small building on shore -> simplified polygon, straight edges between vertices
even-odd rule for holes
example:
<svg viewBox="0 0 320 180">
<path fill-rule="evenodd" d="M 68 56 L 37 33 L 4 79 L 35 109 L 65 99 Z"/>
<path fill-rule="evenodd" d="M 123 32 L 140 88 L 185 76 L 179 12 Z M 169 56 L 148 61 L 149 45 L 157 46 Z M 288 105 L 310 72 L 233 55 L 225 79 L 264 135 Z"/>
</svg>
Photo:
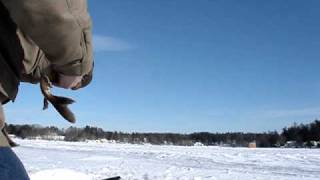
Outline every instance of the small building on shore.
<svg viewBox="0 0 320 180">
<path fill-rule="evenodd" d="M 298 148 L 302 146 L 300 145 L 299 144 L 299 143 L 295 141 L 287 141 L 284 146 L 286 148 Z"/>
<path fill-rule="evenodd" d="M 256 148 L 257 146 L 256 145 L 256 141 L 253 141 L 248 144 L 248 148 Z"/>
</svg>

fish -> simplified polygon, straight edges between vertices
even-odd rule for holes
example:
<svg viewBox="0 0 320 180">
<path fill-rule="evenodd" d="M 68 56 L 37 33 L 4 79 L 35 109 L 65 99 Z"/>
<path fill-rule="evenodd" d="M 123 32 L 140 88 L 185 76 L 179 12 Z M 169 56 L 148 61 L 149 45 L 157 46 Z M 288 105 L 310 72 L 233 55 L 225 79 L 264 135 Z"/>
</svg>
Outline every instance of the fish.
<svg viewBox="0 0 320 180">
<path fill-rule="evenodd" d="M 40 88 L 42 93 L 44 97 L 44 103 L 43 110 L 44 110 L 48 109 L 49 103 L 50 102 L 53 106 L 59 113 L 64 119 L 71 123 L 75 123 L 76 119 L 74 113 L 67 106 L 76 102 L 72 99 L 67 97 L 57 96 L 53 95 L 50 90 L 53 87 L 51 82 L 48 76 L 42 76 L 40 80 Z M 16 143 L 9 137 L 9 136 L 5 128 L 4 127 L 1 131 L 7 140 L 9 144 L 12 147 L 16 147 L 20 145 Z"/>
<path fill-rule="evenodd" d="M 75 103 L 76 102 L 72 99 L 67 97 L 57 96 L 53 95 L 50 90 L 53 86 L 48 76 L 43 75 L 40 80 L 40 88 L 42 93 L 44 97 L 43 104 L 43 110 L 44 110 L 48 109 L 49 103 L 50 102 L 60 115 L 66 120 L 71 123 L 75 123 L 76 121 L 76 119 L 74 113 L 69 109 L 68 105 Z"/>
</svg>

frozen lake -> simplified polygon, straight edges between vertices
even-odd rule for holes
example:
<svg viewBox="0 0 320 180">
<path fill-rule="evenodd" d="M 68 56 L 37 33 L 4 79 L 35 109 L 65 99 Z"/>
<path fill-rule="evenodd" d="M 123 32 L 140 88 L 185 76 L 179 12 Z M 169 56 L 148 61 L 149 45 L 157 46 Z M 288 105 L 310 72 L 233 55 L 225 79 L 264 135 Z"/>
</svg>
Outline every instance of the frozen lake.
<svg viewBox="0 0 320 180">
<path fill-rule="evenodd" d="M 15 148 L 15 151 L 24 163 L 28 172 L 33 180 L 42 179 L 55 179 L 96 180 L 112 176 L 120 176 L 126 180 L 169 180 L 173 179 L 186 180 L 224 180 L 228 179 L 233 180 L 238 179 L 245 180 L 249 179 L 282 180 L 302 180 L 300 179 L 316 180 L 320 180 L 320 149 L 259 149 L 237 148 L 211 147 L 196 147 L 164 146 L 142 145 L 120 144 L 89 142 L 67 142 L 36 140 L 21 140 L 17 139 L 16 141 L 22 146 Z"/>
</svg>

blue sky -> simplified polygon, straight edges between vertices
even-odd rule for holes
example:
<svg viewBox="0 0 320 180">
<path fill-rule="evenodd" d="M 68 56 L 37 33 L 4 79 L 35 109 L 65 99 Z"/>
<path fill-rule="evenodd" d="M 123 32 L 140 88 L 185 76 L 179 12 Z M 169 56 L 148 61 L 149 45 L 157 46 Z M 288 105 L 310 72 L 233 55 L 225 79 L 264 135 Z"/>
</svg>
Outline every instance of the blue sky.
<svg viewBox="0 0 320 180">
<path fill-rule="evenodd" d="M 89 0 L 89 7 L 94 25 L 95 66 L 94 81 L 88 88 L 76 92 L 54 89 L 57 94 L 65 94 L 76 99 L 77 103 L 71 107 L 77 115 L 77 126 L 89 125 L 102 127 L 106 130 L 149 132 L 180 132 L 187 133 L 197 131 L 223 132 L 232 131 L 260 132 L 271 130 L 278 130 L 295 122 L 302 123 L 310 122 L 320 117 L 320 56 L 319 52 L 320 42 L 320 2 L 316 0 L 303 1 L 293 0 L 246 1 L 226 0 L 203 0 L 199 1 L 187 0 L 147 1 L 113 0 L 104 1 L 97 0 Z M 38 86 L 22 83 L 17 101 L 6 106 L 7 119 L 9 123 L 32 123 L 65 127 L 69 126 L 51 107 L 49 111 L 42 111 L 42 98 Z"/>
</svg>

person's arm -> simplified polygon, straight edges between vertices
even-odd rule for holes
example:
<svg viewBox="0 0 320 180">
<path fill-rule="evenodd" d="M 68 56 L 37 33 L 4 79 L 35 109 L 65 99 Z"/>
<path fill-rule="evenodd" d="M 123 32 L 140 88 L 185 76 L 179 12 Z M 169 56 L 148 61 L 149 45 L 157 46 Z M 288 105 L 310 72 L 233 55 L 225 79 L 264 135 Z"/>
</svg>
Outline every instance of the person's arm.
<svg viewBox="0 0 320 180">
<path fill-rule="evenodd" d="M 1 0 L 8 9 L 13 19 L 22 33 L 28 36 L 43 52 L 56 72 L 64 76 L 74 77 L 87 75 L 92 70 L 93 66 L 91 24 L 91 19 L 87 10 L 87 0 Z"/>
</svg>

